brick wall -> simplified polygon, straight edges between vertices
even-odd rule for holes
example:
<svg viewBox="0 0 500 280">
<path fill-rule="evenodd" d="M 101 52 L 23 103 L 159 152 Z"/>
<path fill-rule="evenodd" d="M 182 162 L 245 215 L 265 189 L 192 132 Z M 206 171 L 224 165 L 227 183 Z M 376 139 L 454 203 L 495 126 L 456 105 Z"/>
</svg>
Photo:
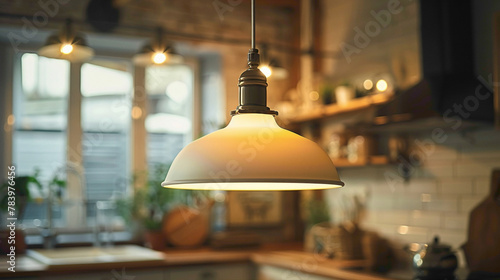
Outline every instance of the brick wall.
<svg viewBox="0 0 500 280">
<path fill-rule="evenodd" d="M 422 132 L 414 134 L 411 141 L 412 145 L 411 149 L 424 155 L 422 163 L 416 164 L 413 174 L 408 182 L 387 181 L 387 174 L 398 174 L 398 166 L 392 166 L 353 168 L 340 168 L 339 173 L 346 185 L 343 189 L 327 191 L 327 197 L 331 200 L 339 196 L 360 193 L 366 196 L 366 216 L 362 223 L 365 228 L 376 231 L 393 241 L 396 248 L 401 248 L 405 244 L 412 242 L 430 242 L 435 235 L 440 235 L 441 241 L 458 248 L 467 240 L 468 214 L 489 193 L 491 172 L 495 168 L 500 168 L 500 132 L 490 129 L 481 130 L 464 133 L 449 131 L 445 143 L 439 144 L 432 141 L 431 132 Z M 425 147 L 415 143 L 426 143 Z"/>
</svg>

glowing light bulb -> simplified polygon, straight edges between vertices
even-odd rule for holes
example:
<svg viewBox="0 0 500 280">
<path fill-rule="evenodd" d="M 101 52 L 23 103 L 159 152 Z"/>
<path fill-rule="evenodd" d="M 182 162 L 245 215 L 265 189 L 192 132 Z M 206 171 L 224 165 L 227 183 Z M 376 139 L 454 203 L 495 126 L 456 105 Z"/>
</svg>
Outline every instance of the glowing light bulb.
<svg viewBox="0 0 500 280">
<path fill-rule="evenodd" d="M 373 87 L 373 82 L 369 79 L 368 79 L 363 82 L 363 86 L 365 90 L 371 90 Z"/>
<path fill-rule="evenodd" d="M 153 55 L 153 62 L 156 64 L 161 64 L 165 62 L 167 58 L 165 53 L 161 52 L 158 52 Z"/>
<path fill-rule="evenodd" d="M 268 66 L 263 66 L 259 68 L 262 73 L 267 77 L 265 78 L 269 78 L 272 74 L 272 71 L 270 67 Z"/>
<path fill-rule="evenodd" d="M 73 45 L 69 44 L 65 44 L 61 46 L 60 52 L 63 54 L 69 54 L 74 50 Z"/>
<path fill-rule="evenodd" d="M 142 110 L 141 108 L 137 106 L 133 106 L 132 108 L 131 115 L 134 120 L 135 120 L 139 119 L 142 115 Z"/>
<path fill-rule="evenodd" d="M 377 81 L 376 86 L 377 90 L 381 92 L 383 92 L 387 90 L 388 86 L 387 82 L 385 80 L 381 79 Z"/>
</svg>

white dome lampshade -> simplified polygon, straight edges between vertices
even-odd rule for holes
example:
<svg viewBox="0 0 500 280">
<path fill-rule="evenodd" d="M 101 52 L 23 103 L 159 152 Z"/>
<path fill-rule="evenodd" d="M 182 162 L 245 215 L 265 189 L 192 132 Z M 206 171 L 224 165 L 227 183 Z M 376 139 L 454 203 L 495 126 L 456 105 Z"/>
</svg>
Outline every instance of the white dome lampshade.
<svg viewBox="0 0 500 280">
<path fill-rule="evenodd" d="M 239 79 L 239 106 L 231 113 L 233 117 L 227 127 L 205 136 L 187 145 L 177 156 L 173 162 L 162 186 L 169 188 L 185 189 L 242 191 L 271 191 L 321 189 L 328 189 L 341 187 L 345 184 L 340 180 L 336 169 L 328 155 L 315 143 L 294 133 L 279 127 L 274 118 L 277 112 L 267 108 L 267 80 L 265 75 L 259 68 L 260 59 L 258 51 L 255 47 L 254 27 L 255 17 L 255 0 L 252 0 L 252 45 L 248 55 L 248 69 L 242 73 Z"/>
<path fill-rule="evenodd" d="M 185 189 L 220 190 L 289 190 L 322 189 L 336 188 L 344 185 L 341 181 L 333 164 L 329 157 L 316 143 L 287 130 L 280 128 L 271 114 L 243 113 L 233 116 L 227 127 L 212 133 L 193 142 L 183 149 L 175 159 L 165 180 L 162 185 L 166 187 Z"/>
<path fill-rule="evenodd" d="M 269 58 L 269 49 L 267 44 L 263 44 L 262 47 L 262 62 L 259 68 L 264 74 L 267 78 L 271 78 L 279 80 L 280 79 L 286 79 L 288 76 L 288 72 L 285 68 L 281 66 L 281 64 L 277 58 L 273 57 Z"/>
</svg>

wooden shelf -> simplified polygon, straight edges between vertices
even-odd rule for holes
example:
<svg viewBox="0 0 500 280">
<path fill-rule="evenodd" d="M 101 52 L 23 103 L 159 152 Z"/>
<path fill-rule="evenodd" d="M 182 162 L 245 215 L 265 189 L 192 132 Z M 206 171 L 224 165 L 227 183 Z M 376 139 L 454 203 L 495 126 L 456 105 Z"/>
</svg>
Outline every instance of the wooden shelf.
<svg viewBox="0 0 500 280">
<path fill-rule="evenodd" d="M 361 167 L 365 166 L 382 165 L 386 165 L 391 163 L 388 157 L 384 155 L 379 155 L 375 156 L 372 156 L 367 159 L 361 160 L 354 162 L 349 161 L 347 158 L 336 159 L 332 159 L 333 162 L 335 166 L 339 168 L 346 167 Z"/>
<path fill-rule="evenodd" d="M 316 120 L 337 115 L 342 114 L 353 112 L 369 108 L 378 105 L 383 104 L 387 102 L 393 98 L 393 93 L 380 93 L 373 95 L 354 99 L 345 105 L 334 104 L 322 106 L 309 111 L 300 113 L 294 116 L 291 116 L 287 118 L 290 122 L 295 123 L 299 123 Z"/>
</svg>

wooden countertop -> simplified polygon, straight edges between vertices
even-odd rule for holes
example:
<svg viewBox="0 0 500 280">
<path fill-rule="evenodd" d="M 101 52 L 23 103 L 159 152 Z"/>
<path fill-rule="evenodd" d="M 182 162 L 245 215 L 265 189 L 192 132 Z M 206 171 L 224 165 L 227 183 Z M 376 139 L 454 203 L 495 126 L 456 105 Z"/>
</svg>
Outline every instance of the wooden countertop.
<svg viewBox="0 0 500 280">
<path fill-rule="evenodd" d="M 185 265 L 200 264 L 217 263 L 240 262 L 251 261 L 251 256 L 258 253 L 265 254 L 269 252 L 289 250 L 301 251 L 303 247 L 302 243 L 279 243 L 277 244 L 264 244 L 258 247 L 244 249 L 240 248 L 236 249 L 232 249 L 216 250 L 208 247 L 192 249 L 182 249 L 174 248 L 164 251 L 165 260 L 168 265 Z"/>
<path fill-rule="evenodd" d="M 133 265 L 127 266 L 127 268 L 136 269 L 149 269 L 165 267 L 174 267 L 207 264 L 222 264 L 240 262 L 253 262 L 260 265 L 267 265 L 280 267 L 288 269 L 302 271 L 302 272 L 344 279 L 389 280 L 398 278 L 388 278 L 345 269 L 345 268 L 364 267 L 364 261 L 348 261 L 326 260 L 311 253 L 302 252 L 302 244 L 298 243 L 287 243 L 285 244 L 270 244 L 251 249 L 219 250 L 215 250 L 208 248 L 186 249 L 167 249 L 163 253 L 165 259 L 164 263 Z M 16 262 L 16 273 L 7 271 L 7 263 L 5 257 L 0 258 L 0 278 L 9 277 L 58 275 L 70 273 L 72 274 L 103 270 L 118 269 L 112 264 L 106 265 L 104 263 L 98 266 L 92 265 L 66 269 L 62 268 L 55 269 L 46 266 L 26 256 L 18 256 Z"/>
<path fill-rule="evenodd" d="M 361 268 L 366 267 L 366 261 L 362 260 L 332 260 L 326 259 L 316 254 L 300 251 L 273 251 L 275 252 L 261 253 L 252 254 L 251 258 L 254 263 L 262 265 L 270 265 L 311 274 L 313 274 L 340 279 L 352 279 L 375 280 L 390 280 L 394 278 L 385 277 L 349 270 L 346 269 Z"/>
</svg>

